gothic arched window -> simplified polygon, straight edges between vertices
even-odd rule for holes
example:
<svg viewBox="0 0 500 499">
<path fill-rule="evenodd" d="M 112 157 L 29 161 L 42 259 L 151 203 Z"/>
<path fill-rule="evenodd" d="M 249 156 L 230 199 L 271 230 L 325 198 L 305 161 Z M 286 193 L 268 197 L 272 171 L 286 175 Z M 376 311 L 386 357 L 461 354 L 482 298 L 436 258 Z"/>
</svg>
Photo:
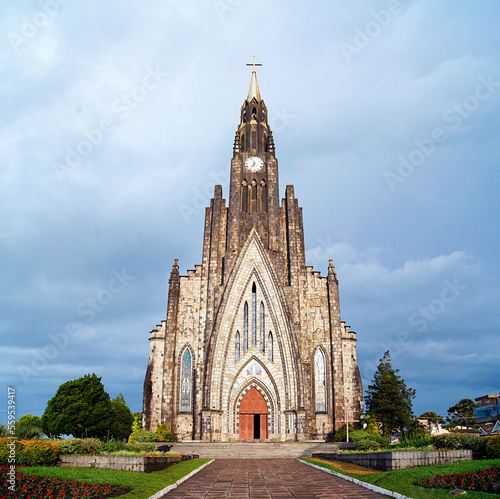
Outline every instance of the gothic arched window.
<svg viewBox="0 0 500 499">
<path fill-rule="evenodd" d="M 181 412 L 191 412 L 191 398 L 192 376 L 192 358 L 190 350 L 187 347 L 182 357 L 181 368 Z"/>
<path fill-rule="evenodd" d="M 265 180 L 263 178 L 260 183 L 261 188 L 260 189 L 260 211 L 263 212 L 267 212 L 268 208 L 267 203 L 267 188 Z"/>
<path fill-rule="evenodd" d="M 238 330 L 236 334 L 235 345 L 235 360 L 239 360 L 240 358 L 240 334 Z"/>
<path fill-rule="evenodd" d="M 252 290 L 252 344 L 255 345 L 257 344 L 257 308 L 256 291 L 256 287 L 255 283 L 253 283 Z"/>
<path fill-rule="evenodd" d="M 322 412 L 326 411 L 326 383 L 325 360 L 323 352 L 319 348 L 315 354 L 314 361 L 315 389 L 315 403 L 317 412 Z"/>
<path fill-rule="evenodd" d="M 260 309 L 260 347 L 262 352 L 265 352 L 265 308 L 263 303 L 261 300 Z"/>
<path fill-rule="evenodd" d="M 271 331 L 270 330 L 268 337 L 268 359 L 272 361 L 273 361 L 273 336 Z"/>
<path fill-rule="evenodd" d="M 244 307 L 244 330 L 243 349 L 245 353 L 248 349 L 248 304 L 249 303 L 245 302 Z"/>
<path fill-rule="evenodd" d="M 241 206 L 242 212 L 248 212 L 248 191 L 249 191 L 248 187 L 248 183 L 246 179 L 245 178 L 242 182 L 241 193 Z"/>
</svg>

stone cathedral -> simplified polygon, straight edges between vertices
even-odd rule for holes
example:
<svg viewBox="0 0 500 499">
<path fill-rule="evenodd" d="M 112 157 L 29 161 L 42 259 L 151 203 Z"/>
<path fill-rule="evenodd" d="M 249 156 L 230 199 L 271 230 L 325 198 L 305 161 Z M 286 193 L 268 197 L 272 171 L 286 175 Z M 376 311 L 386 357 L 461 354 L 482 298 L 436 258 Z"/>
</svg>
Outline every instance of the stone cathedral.
<svg viewBox="0 0 500 499">
<path fill-rule="evenodd" d="M 255 439 L 275 441 L 323 439 L 347 420 L 358 420 L 363 410 L 362 385 L 357 362 L 355 334 L 341 321 L 339 306 L 339 283 L 331 259 L 326 277 L 306 264 L 302 211 L 291 185 L 287 186 L 282 201 L 279 196 L 278 168 L 272 131 L 269 126 L 267 109 L 258 87 L 254 61 L 249 93 L 241 109 L 241 117 L 235 136 L 230 169 L 229 201 L 227 206 L 220 184 L 215 186 L 214 196 L 206 210 L 202 263 L 180 276 L 177 258 L 170 273 L 166 319 L 151 332 L 149 361 L 144 382 L 143 427 L 154 432 L 158 424 L 165 424 L 178 440 L 235 441 L 242 439 Z"/>
</svg>

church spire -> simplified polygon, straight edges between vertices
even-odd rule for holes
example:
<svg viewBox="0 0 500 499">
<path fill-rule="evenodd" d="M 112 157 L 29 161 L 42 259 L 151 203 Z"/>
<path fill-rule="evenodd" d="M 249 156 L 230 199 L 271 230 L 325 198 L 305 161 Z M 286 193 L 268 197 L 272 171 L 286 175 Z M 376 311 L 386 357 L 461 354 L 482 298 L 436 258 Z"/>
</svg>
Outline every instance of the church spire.
<svg viewBox="0 0 500 499">
<path fill-rule="evenodd" d="M 254 70 L 252 73 L 252 77 L 247 99 L 250 102 L 254 97 L 259 103 L 262 99 L 261 98 L 259 89 L 257 81 L 256 73 Z"/>
<path fill-rule="evenodd" d="M 259 102 L 261 102 L 261 98 L 256 75 L 256 69 L 255 71 L 256 66 L 262 66 L 262 63 L 255 63 L 255 56 L 253 59 L 253 63 L 247 63 L 247 66 L 253 66 L 251 82 L 247 98 L 247 101 L 250 102 L 254 98 Z"/>
</svg>

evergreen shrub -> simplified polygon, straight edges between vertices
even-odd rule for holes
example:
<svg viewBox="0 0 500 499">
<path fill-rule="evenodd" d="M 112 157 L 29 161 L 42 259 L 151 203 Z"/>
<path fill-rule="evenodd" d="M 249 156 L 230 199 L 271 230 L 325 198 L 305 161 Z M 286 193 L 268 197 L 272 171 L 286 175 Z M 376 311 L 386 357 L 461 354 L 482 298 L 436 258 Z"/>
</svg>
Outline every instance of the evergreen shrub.
<svg viewBox="0 0 500 499">
<path fill-rule="evenodd" d="M 333 442 L 345 442 L 346 440 L 346 425 L 344 424 L 337 430 L 333 438 Z M 354 432 L 354 428 L 350 423 L 349 426 L 349 435 Z"/>
<path fill-rule="evenodd" d="M 467 433 L 450 433 L 446 434 L 431 436 L 430 443 L 438 449 L 447 449 L 451 450 L 456 449 L 470 449 L 474 451 L 479 451 L 485 448 L 486 443 L 485 439 L 475 434 Z"/>
<path fill-rule="evenodd" d="M 81 438 L 69 438 L 71 439 L 63 440 L 59 441 L 59 448 L 62 455 L 87 455 L 100 454 L 103 447 L 103 443 L 99 439 L 95 438 L 79 439 Z"/>
<path fill-rule="evenodd" d="M 157 438 L 155 433 L 153 432 L 141 430 L 134 430 L 129 437 L 128 443 L 144 442 L 155 442 Z"/>
<path fill-rule="evenodd" d="M 486 440 L 485 446 L 486 448 L 486 456 L 493 459 L 500 458 L 500 436 L 493 436 L 495 437 L 483 438 L 483 440 Z"/>
<path fill-rule="evenodd" d="M 175 440 L 171 431 L 167 428 L 165 424 L 161 424 L 157 426 L 156 433 L 157 441 L 160 442 L 171 442 L 175 441 Z"/>
<path fill-rule="evenodd" d="M 377 434 L 370 433 L 365 430 L 357 430 L 349 433 L 349 440 L 355 444 L 359 441 L 364 440 L 373 441 L 378 443 L 380 447 L 385 447 L 390 445 L 390 438 Z"/>
</svg>

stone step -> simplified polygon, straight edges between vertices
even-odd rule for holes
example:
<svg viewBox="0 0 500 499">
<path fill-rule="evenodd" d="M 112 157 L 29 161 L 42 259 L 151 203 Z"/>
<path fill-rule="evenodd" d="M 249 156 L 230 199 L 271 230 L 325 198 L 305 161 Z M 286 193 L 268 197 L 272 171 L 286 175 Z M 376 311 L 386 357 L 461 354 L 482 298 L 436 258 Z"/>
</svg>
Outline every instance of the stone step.
<svg viewBox="0 0 500 499">
<path fill-rule="evenodd" d="M 277 458 L 287 458 L 310 457 L 313 453 L 324 452 L 334 452 L 340 448 L 352 448 L 352 444 L 311 441 L 307 442 L 242 442 L 228 443 L 194 442 L 180 442 L 172 443 L 171 452 L 183 454 L 196 454 L 203 458 L 223 458 L 246 459 Z"/>
</svg>

